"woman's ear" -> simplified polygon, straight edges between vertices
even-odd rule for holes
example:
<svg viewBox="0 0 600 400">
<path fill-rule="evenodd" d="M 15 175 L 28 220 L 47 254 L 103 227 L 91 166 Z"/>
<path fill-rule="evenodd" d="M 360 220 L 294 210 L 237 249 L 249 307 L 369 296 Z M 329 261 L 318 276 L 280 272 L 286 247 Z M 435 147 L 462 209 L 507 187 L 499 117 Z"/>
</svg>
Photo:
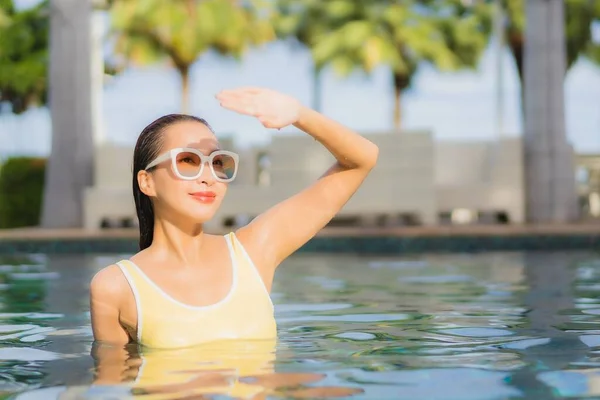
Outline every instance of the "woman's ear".
<svg viewBox="0 0 600 400">
<path fill-rule="evenodd" d="M 151 174 L 146 171 L 142 170 L 139 171 L 137 176 L 138 182 L 141 192 L 148 196 L 148 197 L 152 197 L 156 195 L 153 179 Z"/>
</svg>

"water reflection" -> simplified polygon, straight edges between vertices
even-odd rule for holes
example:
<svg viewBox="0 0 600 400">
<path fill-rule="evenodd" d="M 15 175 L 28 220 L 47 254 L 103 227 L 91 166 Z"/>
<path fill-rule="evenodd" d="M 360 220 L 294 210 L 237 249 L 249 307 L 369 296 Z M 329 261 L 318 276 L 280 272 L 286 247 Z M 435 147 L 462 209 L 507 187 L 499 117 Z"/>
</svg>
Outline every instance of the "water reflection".
<svg viewBox="0 0 600 400">
<path fill-rule="evenodd" d="M 104 385 L 110 395 L 110 387 L 114 385 L 127 385 L 136 398 L 145 399 L 178 399 L 202 395 L 225 395 L 233 398 L 256 399 L 266 396 L 278 396 L 300 398 L 323 398 L 346 397 L 363 391 L 356 388 L 330 386 L 310 387 L 306 385 L 320 382 L 327 375 L 314 373 L 275 372 L 277 340 L 236 341 L 231 340 L 190 348 L 171 350 L 151 350 L 132 345 L 122 348 L 95 344 L 92 351 L 95 362 L 94 394 L 100 394 Z"/>
<path fill-rule="evenodd" d="M 277 342 L 229 342 L 173 351 L 153 351 L 132 346 L 120 348 L 92 345 L 87 293 L 88 282 L 99 268 L 127 255 L 103 256 L 58 256 L 0 260 L 0 392 L 20 400 L 119 398 L 165 399 L 218 398 L 259 398 L 476 399 L 537 398 L 545 399 L 600 396 L 600 256 L 590 253 L 512 253 L 418 255 L 402 257 L 358 257 L 354 255 L 299 255 L 287 260 L 277 273 L 273 293 L 279 330 Z"/>
<path fill-rule="evenodd" d="M 518 354 L 525 365 L 512 374 L 509 383 L 523 392 L 541 398 L 554 398 L 554 388 L 539 378 L 538 374 L 543 371 L 566 368 L 573 362 L 581 359 L 589 353 L 589 347 L 582 343 L 577 335 L 560 329 L 560 326 L 570 320 L 570 315 L 563 314 L 563 310 L 573 309 L 574 302 L 572 287 L 575 276 L 571 257 L 558 253 L 525 253 L 523 257 L 525 290 L 521 290 L 522 302 L 526 310 L 523 314 L 526 319 L 513 330 L 528 338 L 498 347 Z"/>
</svg>

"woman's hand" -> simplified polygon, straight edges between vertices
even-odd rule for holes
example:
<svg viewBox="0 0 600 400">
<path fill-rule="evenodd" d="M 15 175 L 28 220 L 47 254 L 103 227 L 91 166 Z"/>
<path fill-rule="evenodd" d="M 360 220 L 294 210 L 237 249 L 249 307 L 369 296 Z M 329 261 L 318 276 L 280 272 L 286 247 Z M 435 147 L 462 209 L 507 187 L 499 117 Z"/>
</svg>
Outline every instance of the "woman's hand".
<svg viewBox="0 0 600 400">
<path fill-rule="evenodd" d="M 352 130 L 318 112 L 302 106 L 295 99 L 269 90 L 259 89 L 241 89 L 222 93 L 217 96 L 223 106 L 241 113 L 257 116 L 266 127 L 279 128 L 291 124 L 309 135 L 324 147 L 335 157 L 336 161 L 317 181 L 290 197 L 270 207 L 236 232 L 238 238 L 259 270 L 266 286 L 270 287 L 276 267 L 286 258 L 302 246 L 331 221 L 358 189 L 377 162 L 379 149 L 375 144 Z"/>
<path fill-rule="evenodd" d="M 217 94 L 216 98 L 220 101 L 220 105 L 228 109 L 239 113 L 256 117 L 266 128 L 279 129 L 296 123 L 299 119 L 303 107 L 299 101 L 289 96 L 269 89 L 249 87 L 230 90 L 224 90 Z"/>
</svg>

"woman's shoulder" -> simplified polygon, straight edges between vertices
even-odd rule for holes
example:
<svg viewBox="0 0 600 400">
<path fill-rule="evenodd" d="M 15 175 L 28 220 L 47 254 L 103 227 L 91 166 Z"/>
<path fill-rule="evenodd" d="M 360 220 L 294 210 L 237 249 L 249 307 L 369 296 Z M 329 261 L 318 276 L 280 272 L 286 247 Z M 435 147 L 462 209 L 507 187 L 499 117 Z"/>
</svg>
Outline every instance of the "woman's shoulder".
<svg viewBox="0 0 600 400">
<path fill-rule="evenodd" d="M 98 271 L 92 278 L 90 284 L 90 294 L 92 297 L 97 295 L 100 296 L 110 296 L 116 299 L 122 294 L 126 284 L 128 283 L 120 268 L 117 264 L 111 264 Z"/>
</svg>

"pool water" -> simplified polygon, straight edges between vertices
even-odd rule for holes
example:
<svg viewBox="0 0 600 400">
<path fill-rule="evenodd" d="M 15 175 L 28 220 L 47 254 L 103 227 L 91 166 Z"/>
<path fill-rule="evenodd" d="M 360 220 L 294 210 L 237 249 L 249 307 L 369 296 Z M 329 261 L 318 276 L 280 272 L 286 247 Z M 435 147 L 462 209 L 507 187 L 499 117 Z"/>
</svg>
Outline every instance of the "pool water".
<svg viewBox="0 0 600 400">
<path fill-rule="evenodd" d="M 310 254 L 297 254 L 279 266 L 272 294 L 280 334 L 276 342 L 243 342 L 174 351 L 148 351 L 131 347 L 122 349 L 93 346 L 88 308 L 88 284 L 95 271 L 128 255 L 37 255 L 0 258 L 0 399 L 113 399 L 288 398 L 425 399 L 550 399 L 600 396 L 600 254 L 584 252 L 553 253 L 511 253 L 408 255 L 404 257 Z"/>
</svg>

